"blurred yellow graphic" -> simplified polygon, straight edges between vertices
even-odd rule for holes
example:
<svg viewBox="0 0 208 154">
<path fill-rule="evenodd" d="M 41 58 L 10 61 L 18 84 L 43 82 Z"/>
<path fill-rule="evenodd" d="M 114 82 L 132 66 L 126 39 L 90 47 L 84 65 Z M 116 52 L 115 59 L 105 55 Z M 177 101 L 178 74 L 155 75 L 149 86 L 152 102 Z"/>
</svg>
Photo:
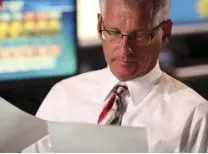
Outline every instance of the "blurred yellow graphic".
<svg viewBox="0 0 208 154">
<path fill-rule="evenodd" d="M 200 15 L 200 16 L 204 17 L 208 17 L 208 0 L 198 0 L 198 11 Z"/>
<path fill-rule="evenodd" d="M 4 39 L 8 36 L 9 30 L 9 24 L 6 22 L 0 22 L 0 40 Z"/>
<path fill-rule="evenodd" d="M 10 29 L 9 33 L 11 38 L 17 38 L 19 35 L 20 37 L 20 35 L 22 32 L 22 23 L 18 21 L 13 21 L 13 23 L 12 21 L 10 25 Z"/>
</svg>

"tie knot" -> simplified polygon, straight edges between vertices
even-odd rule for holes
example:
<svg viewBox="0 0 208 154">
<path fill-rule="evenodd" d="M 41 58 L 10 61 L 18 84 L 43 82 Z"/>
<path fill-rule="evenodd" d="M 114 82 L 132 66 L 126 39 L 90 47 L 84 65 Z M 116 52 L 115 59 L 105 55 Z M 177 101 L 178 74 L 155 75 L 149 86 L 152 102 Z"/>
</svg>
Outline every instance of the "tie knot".
<svg viewBox="0 0 208 154">
<path fill-rule="evenodd" d="M 129 89 L 128 88 L 126 85 L 120 84 L 116 86 L 114 92 L 116 95 L 120 95 L 121 94 L 125 91 Z"/>
</svg>

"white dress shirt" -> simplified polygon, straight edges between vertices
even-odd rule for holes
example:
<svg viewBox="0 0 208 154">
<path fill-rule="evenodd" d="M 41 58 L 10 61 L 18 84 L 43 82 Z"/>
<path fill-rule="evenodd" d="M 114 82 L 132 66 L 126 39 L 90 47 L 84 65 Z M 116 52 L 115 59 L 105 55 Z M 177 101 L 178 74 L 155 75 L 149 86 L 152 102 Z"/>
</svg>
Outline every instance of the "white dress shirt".
<svg viewBox="0 0 208 154">
<path fill-rule="evenodd" d="M 208 105 L 207 101 L 189 87 L 173 78 L 161 71 L 158 62 L 154 69 L 144 76 L 126 82 L 129 91 L 123 99 L 127 104 L 127 108 L 122 120 L 122 126 L 142 126 L 147 127 L 149 152 L 208 152 Z M 54 86 L 45 99 L 37 113 L 37 117 L 51 121 L 72 122 L 97 123 L 98 118 L 105 104 L 105 100 L 108 96 L 113 88 L 119 81 L 114 77 L 109 68 L 86 73 L 61 81 Z M 23 152 L 53 152 L 52 148 L 46 136 Z"/>
</svg>

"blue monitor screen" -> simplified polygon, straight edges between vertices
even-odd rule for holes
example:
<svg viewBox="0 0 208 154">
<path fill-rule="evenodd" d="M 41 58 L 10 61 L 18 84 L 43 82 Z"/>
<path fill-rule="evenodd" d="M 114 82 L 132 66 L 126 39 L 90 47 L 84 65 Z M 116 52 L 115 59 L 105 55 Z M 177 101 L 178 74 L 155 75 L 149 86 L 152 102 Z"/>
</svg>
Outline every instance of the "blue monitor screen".
<svg viewBox="0 0 208 154">
<path fill-rule="evenodd" d="M 170 14 L 171 18 L 174 22 L 176 24 L 187 24 L 204 22 L 208 22 L 208 0 L 172 0 L 171 3 L 171 9 Z"/>
<path fill-rule="evenodd" d="M 170 14 L 171 18 L 174 22 L 176 24 L 188 24 L 195 23 L 208 22 L 208 0 L 172 0 L 171 3 L 171 9 Z"/>
<path fill-rule="evenodd" d="M 69 76 L 74 74 L 77 72 L 76 39 L 76 16 L 75 14 L 76 4 L 75 0 L 3 0 L 3 7 L 0 11 L 0 81 L 22 79 L 39 78 L 61 76 Z"/>
<path fill-rule="evenodd" d="M 170 18 L 172 19 L 174 24 L 173 29 L 173 34 L 182 34 L 201 33 L 208 31 L 208 0 L 171 0 Z"/>
</svg>

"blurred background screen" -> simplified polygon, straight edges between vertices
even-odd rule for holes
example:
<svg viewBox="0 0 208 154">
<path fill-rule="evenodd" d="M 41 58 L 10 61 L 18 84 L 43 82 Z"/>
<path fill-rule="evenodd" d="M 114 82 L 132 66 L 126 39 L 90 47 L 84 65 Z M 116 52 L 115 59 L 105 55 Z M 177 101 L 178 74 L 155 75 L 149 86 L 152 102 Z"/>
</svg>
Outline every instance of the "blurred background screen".
<svg viewBox="0 0 208 154">
<path fill-rule="evenodd" d="M 99 0 L 77 0 L 77 12 L 78 30 L 78 36 L 79 44 L 82 46 L 91 46 L 100 44 L 100 42 L 98 38 L 97 29 L 97 15 L 100 11 L 99 10 Z"/>
<path fill-rule="evenodd" d="M 172 0 L 171 3 L 170 17 L 173 21 L 174 24 L 173 29 L 173 35 L 195 33 L 201 32 L 208 31 L 208 0 Z M 77 15 L 78 25 L 78 34 L 79 44 L 82 46 L 88 46 L 99 45 L 100 43 L 97 32 L 97 15 L 100 11 L 99 10 L 99 5 L 98 0 L 77 0 L 77 10 L 78 17 Z"/>
<path fill-rule="evenodd" d="M 28 79 L 59 76 L 68 75 L 73 75 L 77 72 L 76 37 L 76 0 L 3 0 L 3 7 L 0 11 L 0 81 L 23 79 Z"/>
<path fill-rule="evenodd" d="M 208 31 L 208 1 L 206 0 L 172 0 L 171 3 L 171 9 L 170 16 L 174 23 L 173 32 L 173 34 L 195 33 L 201 32 Z"/>
</svg>

